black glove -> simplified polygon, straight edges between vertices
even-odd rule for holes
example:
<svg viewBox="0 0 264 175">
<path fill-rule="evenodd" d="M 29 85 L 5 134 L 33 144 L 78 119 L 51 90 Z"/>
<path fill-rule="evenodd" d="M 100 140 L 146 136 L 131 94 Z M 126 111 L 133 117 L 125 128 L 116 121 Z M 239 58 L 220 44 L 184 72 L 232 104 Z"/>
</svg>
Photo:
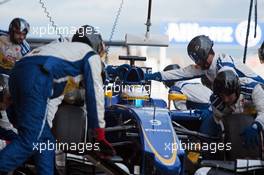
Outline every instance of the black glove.
<svg viewBox="0 0 264 175">
<path fill-rule="evenodd" d="M 111 76 L 111 75 L 113 76 L 117 76 L 121 79 L 125 79 L 124 78 L 125 73 L 129 71 L 131 68 L 131 66 L 127 64 L 124 64 L 117 67 L 113 67 L 112 65 L 107 66 L 106 69 L 107 74 Z"/>
</svg>

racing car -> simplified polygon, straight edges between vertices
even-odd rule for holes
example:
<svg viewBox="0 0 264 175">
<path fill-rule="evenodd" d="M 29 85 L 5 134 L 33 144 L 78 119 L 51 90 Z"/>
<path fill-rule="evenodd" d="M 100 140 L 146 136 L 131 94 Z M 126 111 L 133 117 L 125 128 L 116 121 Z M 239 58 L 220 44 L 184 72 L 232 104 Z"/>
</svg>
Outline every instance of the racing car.
<svg viewBox="0 0 264 175">
<path fill-rule="evenodd" d="M 66 171 L 70 174 L 79 174 L 81 170 L 74 168 L 81 161 L 83 165 L 91 166 L 91 159 L 93 159 L 92 163 L 96 165 L 104 166 L 104 170 L 108 169 L 107 173 L 110 174 L 109 171 L 113 171 L 112 174 L 183 174 L 184 170 L 183 163 L 185 154 L 183 150 L 176 148 L 176 145 L 179 145 L 179 139 L 176 134 L 172 124 L 168 109 L 165 101 L 158 99 L 151 99 L 150 96 L 151 83 L 144 80 L 144 73 L 151 73 L 151 68 L 139 68 L 134 65 L 135 61 L 143 61 L 147 58 L 137 57 L 119 57 L 123 60 L 129 60 L 131 67 L 122 73 L 123 76 L 109 75 L 110 79 L 110 83 L 115 83 L 115 86 L 106 86 L 112 90 L 106 89 L 106 103 L 105 114 L 107 138 L 112 144 L 116 151 L 118 156 L 108 161 L 104 161 L 85 156 L 76 157 L 67 155 L 66 160 Z M 86 118 L 80 107 L 66 105 L 60 107 L 54 122 L 56 128 L 55 131 L 57 138 L 61 138 L 60 141 L 65 142 L 84 142 L 89 136 L 79 133 L 86 133 Z M 78 126 L 74 133 L 67 127 Z M 57 125 L 63 121 L 63 129 Z M 93 169 L 94 173 L 98 173 L 102 170 Z M 114 92 L 118 86 L 121 89 L 117 92 Z M 77 113 L 80 118 L 76 119 Z M 172 147 L 165 145 L 175 145 Z M 71 136 L 75 140 L 70 139 Z M 120 172 L 116 172 L 118 168 Z M 86 169 L 89 173 L 89 168 Z"/>
<path fill-rule="evenodd" d="M 171 100 L 188 100 L 184 94 L 168 94 L 169 105 L 164 100 L 151 98 L 151 82 L 144 80 L 144 74 L 151 73 L 152 69 L 147 67 L 137 67 L 134 61 L 145 61 L 146 57 L 128 56 L 120 56 L 118 59 L 130 61 L 130 65 L 118 69 L 119 66 L 112 66 L 119 71 L 117 74 L 107 74 L 108 83 L 114 86 L 105 86 L 105 109 L 106 131 L 107 140 L 109 140 L 114 147 L 117 153 L 111 160 L 102 160 L 91 151 L 82 151 L 78 150 L 74 151 L 64 150 L 66 154 L 65 159 L 65 163 L 61 174 L 105 174 L 126 175 L 131 174 L 172 175 L 195 174 L 199 175 L 210 174 L 219 174 L 223 175 L 236 174 L 263 174 L 264 165 L 262 159 L 263 148 L 260 146 L 259 150 L 249 150 L 244 148 L 239 134 L 243 126 L 252 122 L 253 117 L 245 115 L 234 115 L 225 117 L 225 133 L 220 137 L 213 137 L 199 132 L 199 128 L 203 122 L 203 118 L 196 109 L 192 109 L 185 111 L 171 110 L 169 106 Z M 58 143 L 90 143 L 91 139 L 87 124 L 86 115 L 82 107 L 82 102 L 75 104 L 62 104 L 59 108 L 54 121 L 53 131 Z M 207 145 L 208 149 L 212 145 L 216 145 L 223 144 L 225 147 L 228 142 L 233 149 L 227 150 L 217 150 L 213 153 L 209 150 L 204 150 L 201 145 Z M 196 145 L 195 149 L 183 148 L 183 145 L 187 145 L 191 143 Z"/>
</svg>

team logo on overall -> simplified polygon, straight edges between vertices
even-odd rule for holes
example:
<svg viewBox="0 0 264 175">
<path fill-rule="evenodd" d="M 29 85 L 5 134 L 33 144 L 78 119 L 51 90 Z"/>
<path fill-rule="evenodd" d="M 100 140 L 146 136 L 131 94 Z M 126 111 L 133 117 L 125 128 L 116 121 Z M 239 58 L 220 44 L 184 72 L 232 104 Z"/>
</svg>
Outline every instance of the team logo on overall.
<svg viewBox="0 0 264 175">
<path fill-rule="evenodd" d="M 156 126 L 158 126 L 162 124 L 161 121 L 154 119 L 156 120 L 150 120 L 151 125 Z"/>
</svg>

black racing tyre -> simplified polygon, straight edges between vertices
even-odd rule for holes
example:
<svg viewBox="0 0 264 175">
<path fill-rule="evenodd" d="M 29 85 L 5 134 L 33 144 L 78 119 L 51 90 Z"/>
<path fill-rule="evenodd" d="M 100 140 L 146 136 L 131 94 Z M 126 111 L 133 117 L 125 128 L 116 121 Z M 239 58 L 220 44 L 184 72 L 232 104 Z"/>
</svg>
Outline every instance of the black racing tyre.
<svg viewBox="0 0 264 175">
<path fill-rule="evenodd" d="M 243 138 L 241 134 L 245 128 L 246 127 L 251 125 L 254 121 L 254 117 L 248 115 L 238 114 L 232 114 L 234 115 L 226 116 L 224 118 L 224 124 L 225 130 L 226 142 L 231 142 L 232 146 L 231 145 L 232 149 L 231 150 L 226 152 L 227 160 L 243 159 L 247 158 L 248 159 L 261 159 L 261 146 L 250 148 L 246 148 L 244 144 Z"/>
</svg>

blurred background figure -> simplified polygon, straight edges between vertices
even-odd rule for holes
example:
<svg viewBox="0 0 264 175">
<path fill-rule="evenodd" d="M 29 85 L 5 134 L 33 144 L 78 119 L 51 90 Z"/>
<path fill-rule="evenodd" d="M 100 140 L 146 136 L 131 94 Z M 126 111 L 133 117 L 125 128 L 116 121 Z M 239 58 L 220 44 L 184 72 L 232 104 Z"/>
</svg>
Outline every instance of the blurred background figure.
<svg viewBox="0 0 264 175">
<path fill-rule="evenodd" d="M 30 51 L 30 47 L 26 40 L 25 40 L 30 28 L 29 23 L 25 20 L 21 18 L 14 18 L 10 23 L 8 31 L 4 31 L 0 30 L 0 73 L 5 74 L 9 74 L 10 71 L 14 65 L 16 61 L 20 59 Z"/>
</svg>

